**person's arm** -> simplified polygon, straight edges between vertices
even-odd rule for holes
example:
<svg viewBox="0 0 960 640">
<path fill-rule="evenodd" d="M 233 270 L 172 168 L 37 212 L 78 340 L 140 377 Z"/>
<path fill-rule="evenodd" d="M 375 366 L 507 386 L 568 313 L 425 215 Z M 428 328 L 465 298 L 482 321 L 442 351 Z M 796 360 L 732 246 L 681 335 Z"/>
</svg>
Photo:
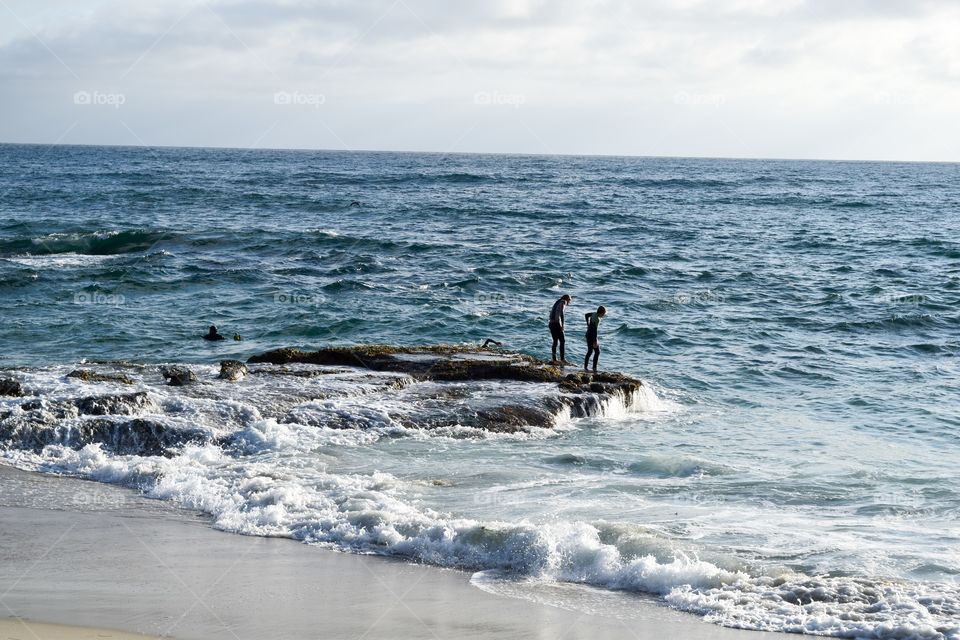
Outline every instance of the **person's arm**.
<svg viewBox="0 0 960 640">
<path fill-rule="evenodd" d="M 589 312 L 585 314 L 585 320 L 588 326 L 589 326 L 590 322 L 590 312 Z"/>
</svg>

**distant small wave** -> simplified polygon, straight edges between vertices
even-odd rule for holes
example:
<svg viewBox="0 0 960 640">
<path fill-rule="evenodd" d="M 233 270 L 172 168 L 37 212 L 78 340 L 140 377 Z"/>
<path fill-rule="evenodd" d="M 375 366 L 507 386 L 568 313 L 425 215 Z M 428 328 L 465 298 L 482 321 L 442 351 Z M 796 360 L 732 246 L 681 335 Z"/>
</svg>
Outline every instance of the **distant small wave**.
<svg viewBox="0 0 960 640">
<path fill-rule="evenodd" d="M 493 178 L 489 176 L 465 172 L 452 172 L 454 173 L 440 174 L 429 177 L 435 180 L 440 181 L 454 183 L 474 183 L 491 181 Z"/>
<path fill-rule="evenodd" d="M 627 469 L 631 474 L 661 478 L 676 478 L 701 477 L 707 475 L 723 475 L 730 472 L 721 465 L 704 460 L 687 456 L 655 455 L 649 455 L 628 465 Z"/>
<path fill-rule="evenodd" d="M 937 318 L 929 314 L 911 314 L 903 315 L 899 314 L 880 319 L 857 321 L 846 321 L 837 323 L 831 326 L 831 330 L 845 332 L 880 330 L 899 330 L 934 326 L 937 322 Z"/>
<path fill-rule="evenodd" d="M 830 206 L 837 208 L 853 208 L 857 209 L 862 208 L 871 208 L 877 206 L 877 203 L 861 200 L 840 200 L 832 202 Z"/>
<path fill-rule="evenodd" d="M 383 185 L 412 185 L 428 183 L 455 184 L 475 184 L 498 181 L 500 178 L 490 175 L 468 172 L 428 173 L 406 173 L 398 175 L 383 175 L 359 174 L 340 172 L 320 172 L 293 175 L 291 181 L 301 186 L 355 185 L 360 186 Z"/>
<path fill-rule="evenodd" d="M 799 378 L 811 380 L 827 381 L 832 382 L 836 379 L 829 375 L 808 370 L 796 367 L 786 366 L 779 369 L 776 373 L 778 377 L 790 379 L 793 378 Z"/>
<path fill-rule="evenodd" d="M 611 273 L 613 275 L 619 275 L 631 277 L 642 277 L 649 274 L 651 270 L 638 266 L 631 266 L 629 267 L 623 267 L 614 269 Z"/>
<path fill-rule="evenodd" d="M 706 475 L 722 475 L 729 472 L 723 466 L 690 456 L 676 456 L 661 454 L 645 456 L 638 460 L 621 462 L 605 458 L 591 457 L 568 453 L 547 457 L 544 462 L 554 465 L 578 467 L 604 473 L 610 473 L 618 475 L 643 476 L 657 478 L 676 478 L 699 477 Z"/>
<path fill-rule="evenodd" d="M 349 235 L 327 229 L 310 230 L 313 242 L 321 247 L 339 249 L 346 251 L 373 251 L 375 256 L 379 251 L 396 252 L 401 251 L 406 254 L 410 253 L 415 254 L 422 253 L 439 248 L 439 245 L 423 242 L 415 242 L 395 240 L 388 237 L 376 237 Z"/>
<path fill-rule="evenodd" d="M 349 279 L 339 279 L 335 281 L 323 286 L 322 289 L 327 292 L 339 292 L 361 290 L 371 290 L 377 288 L 373 285 L 364 281 Z"/>
<path fill-rule="evenodd" d="M 910 246 L 922 249 L 931 255 L 941 257 L 952 259 L 960 259 L 960 243 L 952 241 L 920 237 L 910 240 L 907 244 Z"/>
<path fill-rule="evenodd" d="M 738 186 L 739 182 L 714 179 L 669 178 L 645 178 L 629 177 L 613 181 L 613 184 L 626 187 L 655 188 L 670 188 L 689 189 L 712 188 Z"/>
<path fill-rule="evenodd" d="M 23 237 L 10 240 L 0 241 L 0 256 L 70 254 L 104 256 L 138 252 L 148 250 L 159 242 L 175 237 L 168 231 L 128 230 L 126 231 L 105 231 L 70 233 L 54 233 L 43 236 L 28 238 Z"/>
<path fill-rule="evenodd" d="M 616 328 L 615 333 L 618 335 L 637 337 L 647 339 L 660 338 L 666 336 L 667 332 L 664 330 L 659 328 L 637 327 L 631 327 L 625 324 L 623 324 Z"/>
</svg>

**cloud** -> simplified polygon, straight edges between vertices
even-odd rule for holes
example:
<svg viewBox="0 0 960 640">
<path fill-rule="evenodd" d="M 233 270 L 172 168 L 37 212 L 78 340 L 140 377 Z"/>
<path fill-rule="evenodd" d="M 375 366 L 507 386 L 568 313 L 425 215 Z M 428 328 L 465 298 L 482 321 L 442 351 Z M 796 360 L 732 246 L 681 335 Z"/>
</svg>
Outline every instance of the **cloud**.
<svg viewBox="0 0 960 640">
<path fill-rule="evenodd" d="M 734 0 L 723 3 L 701 0 L 499 0 L 487 3 L 453 3 L 441 0 L 276 0 L 172 0 L 162 3 L 77 0 L 37 14 L 26 4 L 12 4 L 18 28 L 0 32 L 0 77 L 6 99 L 0 105 L 0 140 L 53 140 L 73 122 L 69 142 L 383 148 L 492 151 L 801 156 L 859 153 L 866 157 L 925 158 L 957 148 L 949 105 L 957 103 L 960 50 L 949 28 L 960 17 L 949 1 Z M 72 102 L 77 91 L 123 94 L 125 103 L 111 112 Z M 883 150 L 868 131 L 900 120 L 911 135 L 888 134 Z M 277 105 L 276 93 L 314 97 Z M 912 124 L 919 118 L 927 124 L 929 140 Z M 831 140 L 814 142 L 821 131 L 830 131 Z"/>
</svg>

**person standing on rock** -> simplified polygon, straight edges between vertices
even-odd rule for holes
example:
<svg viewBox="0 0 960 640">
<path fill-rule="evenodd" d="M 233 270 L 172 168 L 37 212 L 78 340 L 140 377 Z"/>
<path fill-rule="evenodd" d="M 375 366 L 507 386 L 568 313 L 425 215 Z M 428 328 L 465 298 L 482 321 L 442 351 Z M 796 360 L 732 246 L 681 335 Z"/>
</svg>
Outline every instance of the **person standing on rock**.
<svg viewBox="0 0 960 640">
<path fill-rule="evenodd" d="M 596 312 L 585 314 L 587 326 L 586 338 L 587 346 L 587 351 L 584 362 L 584 370 L 588 371 L 588 364 L 592 353 L 593 356 L 593 372 L 597 373 L 598 362 L 600 351 L 600 347 L 598 337 L 599 326 L 602 319 L 606 314 L 606 310 L 604 306 L 599 306 Z"/>
<path fill-rule="evenodd" d="M 560 362 L 564 364 L 568 364 L 565 358 L 564 312 L 565 306 L 572 302 L 571 295 L 565 294 L 555 302 L 550 313 L 549 322 L 549 329 L 553 340 L 552 349 L 552 363 L 556 364 L 558 362 L 557 357 L 558 346 L 559 346 Z"/>
</svg>

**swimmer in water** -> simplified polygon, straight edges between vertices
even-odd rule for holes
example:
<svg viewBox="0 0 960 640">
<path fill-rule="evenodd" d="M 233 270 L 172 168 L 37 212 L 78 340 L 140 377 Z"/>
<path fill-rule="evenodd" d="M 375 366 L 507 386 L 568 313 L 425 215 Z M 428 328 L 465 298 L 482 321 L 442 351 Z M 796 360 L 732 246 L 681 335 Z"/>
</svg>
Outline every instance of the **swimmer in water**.
<svg viewBox="0 0 960 640">
<path fill-rule="evenodd" d="M 593 373 L 597 372 L 598 361 L 600 353 L 600 347 L 598 339 L 598 334 L 600 322 L 606 314 L 606 310 L 604 306 L 599 306 L 596 312 L 584 314 L 587 324 L 586 340 L 587 344 L 587 351 L 584 362 L 584 370 L 588 371 L 588 364 L 592 353 L 593 356 Z"/>
<path fill-rule="evenodd" d="M 203 339 L 210 341 L 220 341 L 225 339 L 224 335 L 219 334 L 216 325 L 211 325 L 207 334 L 203 335 Z"/>
</svg>

